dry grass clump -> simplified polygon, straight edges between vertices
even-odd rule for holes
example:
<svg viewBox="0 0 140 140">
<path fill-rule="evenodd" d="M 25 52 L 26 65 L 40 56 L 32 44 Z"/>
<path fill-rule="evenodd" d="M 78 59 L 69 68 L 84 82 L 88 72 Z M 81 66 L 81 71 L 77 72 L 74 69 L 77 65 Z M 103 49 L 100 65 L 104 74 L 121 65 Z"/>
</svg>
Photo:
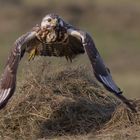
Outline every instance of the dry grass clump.
<svg viewBox="0 0 140 140">
<path fill-rule="evenodd" d="M 138 113 L 136 114 L 134 114 L 130 111 L 125 108 L 121 105 L 117 107 L 117 108 L 112 115 L 111 119 L 106 123 L 102 129 L 98 131 L 98 135 L 96 135 L 96 140 L 103 140 L 101 139 L 108 140 L 139 140 L 140 138 L 140 106 L 140 100 L 135 101 L 138 107 Z"/>
<path fill-rule="evenodd" d="M 90 133 L 94 134 L 102 128 L 107 124 L 108 128 L 114 126 L 116 121 L 117 120 L 121 122 L 125 120 L 123 116 L 122 119 L 119 115 L 125 114 L 127 117 L 128 111 L 121 106 L 122 110 L 118 110 L 112 120 L 111 118 L 112 114 L 117 106 L 118 102 L 115 98 L 104 93 L 104 92 L 93 79 L 93 77 L 88 72 L 87 68 L 83 66 L 72 67 L 68 66 L 62 67 L 56 67 L 52 66 L 48 63 L 40 60 L 34 60 L 35 65 L 27 69 L 25 77 L 19 84 L 18 88 L 15 95 L 11 100 L 11 101 L 5 109 L 1 111 L 0 122 L 0 135 L 2 139 L 30 139 L 47 138 L 45 139 L 54 138 L 60 136 L 73 136 L 86 134 Z M 131 121 L 132 116 L 130 116 L 129 121 Z M 121 111 L 125 109 L 125 113 Z"/>
</svg>

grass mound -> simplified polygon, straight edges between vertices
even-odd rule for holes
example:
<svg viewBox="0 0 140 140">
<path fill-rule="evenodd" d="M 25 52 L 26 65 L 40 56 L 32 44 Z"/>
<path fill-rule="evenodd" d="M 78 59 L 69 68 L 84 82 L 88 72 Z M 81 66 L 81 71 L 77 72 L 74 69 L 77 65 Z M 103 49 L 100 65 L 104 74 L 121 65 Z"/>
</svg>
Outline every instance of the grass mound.
<svg viewBox="0 0 140 140">
<path fill-rule="evenodd" d="M 115 98 L 105 93 L 99 85 L 94 81 L 93 76 L 91 76 L 86 67 L 82 66 L 73 67 L 68 66 L 56 68 L 51 65 L 45 61 L 36 60 L 35 65 L 31 67 L 26 70 L 25 78 L 20 82 L 16 92 L 11 101 L 5 109 L 1 111 L 0 122 L 0 135 L 2 139 L 32 139 L 47 138 L 45 139 L 67 136 L 77 136 L 87 134 L 94 134 L 103 130 L 104 131 L 124 121 L 127 116 L 127 121 L 131 122 L 135 122 L 133 118 L 133 114 L 128 111 L 121 105 L 117 111 L 114 110 L 119 103 Z M 128 124 L 128 122 L 124 122 L 124 124 Z M 116 112 L 113 114 L 114 111 Z"/>
</svg>

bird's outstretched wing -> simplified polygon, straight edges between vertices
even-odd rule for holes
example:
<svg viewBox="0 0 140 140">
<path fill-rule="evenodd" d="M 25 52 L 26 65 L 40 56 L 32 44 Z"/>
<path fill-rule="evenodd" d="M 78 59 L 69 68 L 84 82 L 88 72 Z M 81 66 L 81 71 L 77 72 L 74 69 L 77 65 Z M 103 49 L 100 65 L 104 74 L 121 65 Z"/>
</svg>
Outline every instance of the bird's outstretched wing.
<svg viewBox="0 0 140 140">
<path fill-rule="evenodd" d="M 82 44 L 86 51 L 90 61 L 93 68 L 94 74 L 98 81 L 100 81 L 107 90 L 113 93 L 129 107 L 132 111 L 136 112 L 135 107 L 130 103 L 128 99 L 127 99 L 122 95 L 122 91 L 120 89 L 116 84 L 112 78 L 110 71 L 105 65 L 102 58 L 101 57 L 93 41 L 93 40 L 89 34 L 84 32 L 80 30 L 77 30 L 71 27 L 68 29 L 68 33 L 73 36 L 74 36 L 78 39 L 80 39 Z"/>
<path fill-rule="evenodd" d="M 12 50 L 11 51 L 9 56 L 5 67 L 4 72 L 2 75 L 2 77 L 0 81 L 0 109 L 4 107 L 7 103 L 10 98 L 13 94 L 15 90 L 16 84 L 16 79 L 17 69 L 21 58 L 24 54 L 25 50 L 25 46 L 24 45 L 34 38 L 35 38 L 35 32 L 29 32 L 25 34 L 24 35 L 17 39 Z"/>
<path fill-rule="evenodd" d="M 118 95 L 122 93 L 122 91 L 118 87 L 112 78 L 109 68 L 106 67 L 103 61 L 103 60 L 100 55 L 91 37 L 87 34 L 86 33 L 86 37 L 85 44 L 84 45 L 89 58 L 93 68 L 94 72 L 95 75 L 98 80 L 103 84 L 105 88 L 111 92 L 112 92 Z"/>
</svg>

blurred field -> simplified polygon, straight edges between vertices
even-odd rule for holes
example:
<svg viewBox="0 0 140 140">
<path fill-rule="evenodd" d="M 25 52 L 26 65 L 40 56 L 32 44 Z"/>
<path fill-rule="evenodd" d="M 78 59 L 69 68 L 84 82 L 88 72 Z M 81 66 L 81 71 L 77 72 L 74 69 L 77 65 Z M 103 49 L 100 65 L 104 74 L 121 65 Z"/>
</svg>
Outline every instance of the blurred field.
<svg viewBox="0 0 140 140">
<path fill-rule="evenodd" d="M 104 59 L 107 65 L 110 69 L 113 76 L 115 80 L 122 89 L 124 91 L 124 95 L 132 99 L 135 98 L 139 99 L 140 75 L 140 66 L 139 62 L 140 56 L 140 25 L 140 0 L 119 0 L 115 1 L 109 0 L 62 0 L 61 1 L 55 0 L 36 0 L 38 1 L 30 0 L 0 0 L 0 60 L 0 72 L 1 74 L 10 50 L 14 42 L 19 36 L 28 31 L 34 26 L 41 21 L 42 17 L 51 12 L 56 13 L 62 16 L 63 18 L 79 28 L 89 32 L 93 37 L 97 47 Z M 72 65 L 68 63 L 71 67 L 82 64 L 87 68 L 87 73 L 92 71 L 92 70 L 86 55 L 82 55 L 75 59 Z M 59 68 L 63 68 L 63 65 L 67 65 L 66 60 L 60 59 L 50 58 L 46 57 L 46 61 L 51 63 L 53 70 Z M 18 81 L 24 81 L 23 68 L 28 70 L 28 68 L 24 67 L 27 60 L 25 57 L 23 62 L 22 60 L 18 76 L 19 74 Z M 108 140 L 112 139 L 117 140 L 118 137 L 121 137 L 118 132 L 115 137 L 106 139 Z M 76 138 L 74 137 L 70 139 L 81 139 L 81 135 Z M 35 61 L 30 62 L 32 63 L 27 63 L 32 66 L 34 65 Z M 87 136 L 87 139 L 92 139 L 92 136 Z M 128 134 L 130 130 L 128 128 L 127 133 Z M 121 138 L 124 139 L 124 134 Z M 20 82 L 18 84 L 20 87 Z M 68 137 L 65 139 L 69 139 Z M 100 140 L 100 136 L 98 139 Z M 86 137 L 83 138 L 86 139 Z"/>
</svg>

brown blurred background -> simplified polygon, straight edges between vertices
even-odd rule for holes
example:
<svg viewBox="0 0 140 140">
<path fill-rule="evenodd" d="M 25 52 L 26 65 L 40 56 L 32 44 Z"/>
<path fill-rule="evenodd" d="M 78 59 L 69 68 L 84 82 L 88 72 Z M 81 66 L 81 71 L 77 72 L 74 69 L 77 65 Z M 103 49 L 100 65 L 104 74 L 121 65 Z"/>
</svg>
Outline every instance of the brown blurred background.
<svg viewBox="0 0 140 140">
<path fill-rule="evenodd" d="M 140 86 L 140 66 L 139 62 L 140 58 L 140 27 L 140 1 L 138 0 L 100 0 L 35 0 L 0 0 L 0 72 L 1 74 L 9 52 L 11 47 L 14 42 L 19 36 L 28 31 L 34 26 L 41 21 L 42 17 L 49 13 L 56 13 L 62 16 L 66 20 L 77 27 L 84 30 L 89 32 L 93 37 L 97 47 L 104 59 L 107 65 L 110 69 L 115 80 L 120 86 L 123 90 L 126 96 L 135 98 L 140 96 L 139 92 Z M 74 64 L 78 63 L 82 63 L 89 66 L 89 62 L 86 55 L 79 57 Z M 23 68 L 24 63 L 20 66 Z M 56 62 L 57 63 L 56 59 L 54 59 Z M 62 64 L 66 62 L 62 62 Z"/>
</svg>

